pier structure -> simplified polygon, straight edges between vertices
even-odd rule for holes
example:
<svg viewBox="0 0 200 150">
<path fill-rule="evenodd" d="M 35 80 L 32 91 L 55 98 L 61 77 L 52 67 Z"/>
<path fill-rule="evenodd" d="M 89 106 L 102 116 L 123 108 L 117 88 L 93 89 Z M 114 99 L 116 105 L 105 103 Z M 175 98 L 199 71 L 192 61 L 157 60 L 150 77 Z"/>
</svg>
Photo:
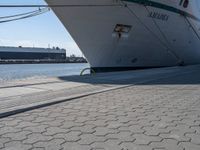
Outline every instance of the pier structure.
<svg viewBox="0 0 200 150">
<path fill-rule="evenodd" d="M 20 150 L 34 150 L 38 149 L 53 150 L 58 150 L 62 149 L 67 150 L 200 150 L 200 65 L 192 66 L 166 68 L 110 73 L 102 73 L 91 76 L 76 76 L 28 80 L 24 80 L 1 84 L 0 89 L 0 149 L 5 150 L 11 149 Z"/>
</svg>

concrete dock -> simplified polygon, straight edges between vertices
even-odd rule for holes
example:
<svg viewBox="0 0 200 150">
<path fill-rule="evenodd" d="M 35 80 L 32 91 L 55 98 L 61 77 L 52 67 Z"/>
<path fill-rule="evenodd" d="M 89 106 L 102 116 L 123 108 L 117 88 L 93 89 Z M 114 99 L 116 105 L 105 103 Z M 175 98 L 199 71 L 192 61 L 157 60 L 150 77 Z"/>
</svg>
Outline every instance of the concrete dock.
<svg viewBox="0 0 200 150">
<path fill-rule="evenodd" d="M 28 80 L 24 80 L 7 83 L 0 85 L 0 149 L 7 150 L 200 150 L 200 65 L 192 66 L 178 67 L 155 69 L 99 74 L 91 76 L 77 76 Z"/>
</svg>

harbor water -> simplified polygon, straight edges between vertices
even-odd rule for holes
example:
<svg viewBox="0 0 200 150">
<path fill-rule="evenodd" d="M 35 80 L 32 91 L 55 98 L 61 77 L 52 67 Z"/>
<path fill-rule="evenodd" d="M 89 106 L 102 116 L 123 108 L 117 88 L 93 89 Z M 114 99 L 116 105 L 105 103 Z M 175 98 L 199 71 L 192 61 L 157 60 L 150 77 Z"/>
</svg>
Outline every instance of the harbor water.
<svg viewBox="0 0 200 150">
<path fill-rule="evenodd" d="M 79 75 L 82 69 L 89 67 L 89 64 L 85 63 L 77 63 L 73 64 L 69 63 L 71 64 L 20 64 L 4 65 L 0 65 L 0 83 L 6 82 L 14 80 L 25 80 L 29 78 L 36 78 L 55 77 L 62 76 Z"/>
</svg>

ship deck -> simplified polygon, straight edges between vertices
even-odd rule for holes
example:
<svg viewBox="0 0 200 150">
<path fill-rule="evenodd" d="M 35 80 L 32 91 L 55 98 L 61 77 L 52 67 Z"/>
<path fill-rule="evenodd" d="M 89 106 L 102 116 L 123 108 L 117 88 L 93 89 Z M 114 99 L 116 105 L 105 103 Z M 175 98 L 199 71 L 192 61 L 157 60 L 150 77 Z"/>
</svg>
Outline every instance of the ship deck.
<svg viewBox="0 0 200 150">
<path fill-rule="evenodd" d="M 200 150 L 200 65 L 192 66 L 166 68 L 110 73 L 102 73 L 91 76 L 76 76 L 17 81 L 3 84 L 0 85 L 0 149 L 14 149 L 25 150 L 34 149 L 59 150 L 61 149 L 70 150 L 139 150 L 143 149 L 160 150 L 164 149 L 173 150 Z"/>
</svg>

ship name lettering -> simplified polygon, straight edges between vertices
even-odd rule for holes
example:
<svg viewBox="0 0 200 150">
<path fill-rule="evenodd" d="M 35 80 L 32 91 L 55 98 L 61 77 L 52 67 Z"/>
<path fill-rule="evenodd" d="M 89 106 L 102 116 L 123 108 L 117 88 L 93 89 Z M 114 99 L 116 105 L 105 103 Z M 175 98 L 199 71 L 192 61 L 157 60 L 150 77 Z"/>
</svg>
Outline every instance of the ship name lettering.
<svg viewBox="0 0 200 150">
<path fill-rule="evenodd" d="M 169 17 L 169 15 L 161 13 L 155 12 L 150 12 L 148 16 L 148 17 L 160 20 L 164 21 L 168 21 Z"/>
</svg>

